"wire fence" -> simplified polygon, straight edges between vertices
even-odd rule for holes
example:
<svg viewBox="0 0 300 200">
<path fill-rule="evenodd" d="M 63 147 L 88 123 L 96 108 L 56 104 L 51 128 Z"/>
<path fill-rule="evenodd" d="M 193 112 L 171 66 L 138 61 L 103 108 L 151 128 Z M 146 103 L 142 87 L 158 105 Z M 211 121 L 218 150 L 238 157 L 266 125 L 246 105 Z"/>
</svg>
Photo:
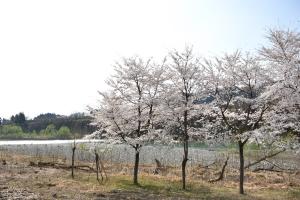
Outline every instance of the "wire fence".
<svg viewBox="0 0 300 200">
<path fill-rule="evenodd" d="M 95 158 L 95 150 L 98 152 L 104 162 L 109 165 L 129 165 L 134 163 L 135 152 L 133 148 L 127 145 L 120 144 L 116 145 L 110 145 L 100 142 L 88 141 L 90 142 L 81 142 L 76 144 L 75 160 L 82 161 L 93 162 Z M 0 152 L 2 151 L 26 155 L 38 157 L 48 157 L 54 160 L 58 158 L 69 161 L 72 156 L 72 151 L 73 143 L 32 144 L 31 144 L 14 144 L 6 145 L 4 144 L 0 145 Z M 229 156 L 228 166 L 232 168 L 239 168 L 239 157 L 237 152 L 235 151 L 223 149 L 210 149 L 191 147 L 189 150 L 189 159 L 188 166 L 193 168 L 199 166 L 208 166 L 214 163 L 222 163 Z M 183 153 L 183 149 L 177 146 L 155 145 L 149 145 L 143 147 L 140 152 L 140 164 L 145 165 L 155 165 L 155 159 L 159 160 L 160 163 L 165 166 L 170 166 L 177 167 L 181 165 Z M 271 165 L 275 165 L 283 169 L 296 170 L 300 170 L 300 161 L 299 156 L 290 152 L 285 152 L 277 156 L 269 159 L 258 164 L 259 167 L 267 167 Z M 257 160 L 267 152 L 256 150 L 251 150 L 245 156 L 245 165 Z"/>
</svg>

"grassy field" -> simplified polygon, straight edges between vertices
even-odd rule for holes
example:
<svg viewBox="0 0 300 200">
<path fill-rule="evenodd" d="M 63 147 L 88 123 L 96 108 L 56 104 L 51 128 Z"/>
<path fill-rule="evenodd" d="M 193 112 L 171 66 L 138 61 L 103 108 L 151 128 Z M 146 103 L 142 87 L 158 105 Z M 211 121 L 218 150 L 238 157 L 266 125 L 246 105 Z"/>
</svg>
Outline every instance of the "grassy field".
<svg viewBox="0 0 300 200">
<path fill-rule="evenodd" d="M 173 174 L 165 175 L 155 175 L 147 173 L 141 168 L 140 178 L 138 186 L 132 184 L 131 176 L 123 171 L 116 172 L 112 173 L 110 169 L 115 166 L 107 166 L 108 180 L 104 179 L 102 183 L 96 180 L 95 173 L 91 171 L 76 170 L 74 180 L 70 174 L 70 170 L 52 167 L 44 167 L 33 164 L 38 162 L 35 158 L 26 156 L 13 155 L 13 156 L 1 154 L 0 175 L 0 199 L 18 199 L 115 199 L 224 199 L 222 200 L 236 199 L 255 200 L 272 199 L 276 200 L 287 199 L 293 200 L 300 199 L 300 185 L 298 181 L 300 174 L 286 175 L 285 179 L 280 179 L 280 174 L 276 173 L 247 173 L 245 187 L 246 191 L 246 195 L 238 195 L 238 181 L 234 178 L 237 174 L 228 174 L 224 180 L 216 183 L 210 183 L 206 180 L 198 179 L 190 175 L 188 181 L 188 189 L 185 191 L 181 189 L 180 177 Z"/>
</svg>

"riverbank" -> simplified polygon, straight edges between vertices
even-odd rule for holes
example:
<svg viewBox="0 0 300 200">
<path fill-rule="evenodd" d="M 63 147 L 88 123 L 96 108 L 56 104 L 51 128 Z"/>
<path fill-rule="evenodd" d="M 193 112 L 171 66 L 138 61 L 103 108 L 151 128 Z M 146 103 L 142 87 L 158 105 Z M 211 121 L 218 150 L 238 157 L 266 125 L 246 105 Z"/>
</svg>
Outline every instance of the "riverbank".
<svg viewBox="0 0 300 200">
<path fill-rule="evenodd" d="M 209 183 L 202 174 L 207 173 L 204 169 L 194 169 L 190 170 L 189 182 L 187 191 L 181 190 L 180 177 L 177 171 L 172 169 L 167 169 L 170 171 L 153 175 L 154 166 L 141 166 L 140 175 L 140 186 L 131 185 L 131 166 L 124 166 L 117 170 L 112 168 L 118 168 L 121 166 L 105 166 L 105 171 L 109 180 L 104 179 L 103 182 L 98 182 L 94 171 L 85 169 L 76 169 L 74 179 L 72 179 L 70 168 L 57 167 L 55 164 L 41 165 L 41 163 L 59 163 L 63 166 L 69 166 L 69 161 L 65 160 L 54 160 L 51 158 L 39 158 L 1 152 L 0 175 L 0 199 L 87 199 L 226 199 L 243 199 L 247 200 L 272 199 L 300 199 L 300 173 L 289 174 L 285 173 L 268 172 L 246 173 L 246 182 L 245 186 L 247 194 L 243 196 L 238 194 L 238 181 L 236 171 L 227 170 L 225 180 L 214 183 Z M 78 163 L 77 161 L 76 165 L 87 165 L 94 169 L 93 163 Z M 216 171 L 211 170 L 211 176 L 217 176 Z"/>
</svg>

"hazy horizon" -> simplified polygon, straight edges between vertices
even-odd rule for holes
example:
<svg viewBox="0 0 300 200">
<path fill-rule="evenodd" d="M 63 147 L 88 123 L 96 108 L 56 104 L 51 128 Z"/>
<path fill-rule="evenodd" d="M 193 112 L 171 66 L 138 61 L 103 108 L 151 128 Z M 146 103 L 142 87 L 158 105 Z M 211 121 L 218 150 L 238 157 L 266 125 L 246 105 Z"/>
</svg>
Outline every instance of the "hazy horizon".
<svg viewBox="0 0 300 200">
<path fill-rule="evenodd" d="M 161 58 L 174 48 L 181 49 L 186 45 L 193 45 L 196 54 L 207 56 L 219 55 L 225 52 L 231 52 L 238 49 L 254 51 L 264 43 L 264 36 L 268 28 L 278 27 L 282 28 L 299 29 L 300 25 L 300 1 L 294 0 L 281 1 L 277 0 L 220 1 L 216 0 L 195 1 L 140 1 L 136 0 L 124 1 L 34 1 L 0 1 L 0 60 L 1 84 L 0 117 L 6 118 L 23 111 L 27 117 L 32 118 L 42 113 L 53 113 L 67 115 L 76 112 L 86 112 L 86 106 L 95 106 L 98 98 L 97 90 L 105 90 L 105 81 L 111 73 L 114 62 L 124 56 L 138 55 L 149 57 Z"/>
</svg>

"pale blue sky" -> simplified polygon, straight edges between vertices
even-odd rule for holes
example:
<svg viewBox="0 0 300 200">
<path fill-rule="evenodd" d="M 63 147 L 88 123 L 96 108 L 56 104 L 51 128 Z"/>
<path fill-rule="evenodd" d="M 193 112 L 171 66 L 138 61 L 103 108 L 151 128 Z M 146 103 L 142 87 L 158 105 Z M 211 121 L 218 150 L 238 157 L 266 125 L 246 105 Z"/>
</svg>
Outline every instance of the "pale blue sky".
<svg viewBox="0 0 300 200">
<path fill-rule="evenodd" d="M 8 118 L 13 114 L 23 111 L 28 117 L 34 117 L 40 113 L 51 112 L 62 114 L 68 114 L 79 111 L 85 111 L 87 105 L 95 106 L 98 98 L 97 90 L 105 90 L 104 81 L 112 71 L 112 66 L 116 60 L 123 56 L 138 54 L 145 56 L 163 57 L 168 51 L 174 48 L 182 49 L 186 44 L 192 44 L 197 54 L 207 56 L 212 56 L 240 49 L 252 51 L 260 47 L 264 42 L 264 35 L 267 29 L 275 27 L 296 29 L 300 29 L 300 1 L 292 0 L 226 0 L 208 0 L 204 1 L 188 0 L 173 0 L 168 1 L 160 0 L 145 1 L 139 0 L 83 1 L 69 0 L 63 1 L 59 0 L 45 1 L 36 0 L 32 1 L 0 1 L 0 79 L 1 83 L 0 104 L 0 117 Z"/>
<path fill-rule="evenodd" d="M 232 51 L 237 48 L 241 49 L 250 50 L 257 49 L 264 41 L 263 37 L 267 29 L 276 27 L 296 29 L 300 27 L 300 1 L 294 0 L 222 0 L 209 0 L 205 1 L 189 0 L 184 6 L 185 21 L 189 24 L 189 32 L 193 32 L 196 34 L 206 37 L 209 44 L 207 45 L 208 49 L 203 52 L 204 54 L 211 51 L 213 54 L 226 51 Z M 197 40 L 196 36 L 193 42 L 197 47 L 201 48 L 201 40 Z"/>
</svg>

